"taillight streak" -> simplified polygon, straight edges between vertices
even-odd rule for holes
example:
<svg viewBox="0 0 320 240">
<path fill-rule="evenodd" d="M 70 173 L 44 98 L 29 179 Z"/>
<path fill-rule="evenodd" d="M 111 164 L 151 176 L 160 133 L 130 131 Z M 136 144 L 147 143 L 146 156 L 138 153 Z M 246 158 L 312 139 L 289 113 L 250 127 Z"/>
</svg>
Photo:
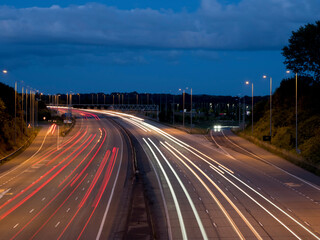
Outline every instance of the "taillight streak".
<svg viewBox="0 0 320 240">
<path fill-rule="evenodd" d="M 115 164 L 119 149 L 117 149 L 116 154 L 113 159 L 112 157 L 108 165 L 105 177 L 104 177 L 102 185 L 101 185 L 98 193 L 92 205 L 94 208 L 85 225 L 84 226 L 77 239 L 80 239 L 83 233 L 91 219 L 102 197 L 103 193 L 104 193 L 110 179 Z"/>
<path fill-rule="evenodd" d="M 8 215 L 13 211 L 23 204 L 23 203 L 29 199 L 46 185 L 63 170 L 85 149 L 86 148 L 84 148 L 76 155 L 64 166 L 53 175 L 35 190 L 17 204 L 1 216 L 0 219 L 1 220 Z M 92 135 L 90 135 L 85 141 L 82 145 L 81 145 L 71 154 L 57 165 L 52 168 L 44 175 L 40 178 L 34 182 L 28 187 L 19 193 L 14 197 L 9 200 L 0 206 L 0 209 L 11 202 L 15 199 L 20 196 L 32 187 L 49 174 L 64 162 L 70 156 L 87 142 Z"/>
<path fill-rule="evenodd" d="M 75 142 L 67 148 L 60 153 L 46 164 L 46 166 L 47 166 L 58 158 L 67 151 L 75 145 L 81 140 L 82 140 L 82 139 L 87 133 L 87 131 L 85 131 L 83 135 Z M 72 152 L 72 153 L 73 154 L 75 151 Z M 68 158 L 70 156 L 69 154 Z"/>
<path fill-rule="evenodd" d="M 95 144 L 87 154 L 81 161 L 72 171 L 59 185 L 58 187 L 59 187 L 73 174 L 78 168 L 86 159 L 91 153 L 99 142 L 98 140 Z M 95 134 L 92 140 L 96 137 L 96 134 Z"/>
<path fill-rule="evenodd" d="M 50 151 L 45 153 L 38 158 L 43 158 L 32 165 L 33 166 L 39 163 L 45 159 L 50 156 L 54 153 L 58 151 L 56 148 Z M 72 141 L 77 137 L 78 137 L 79 134 L 80 136 L 81 131 L 79 131 L 75 136 L 70 139 L 65 143 L 60 147 L 62 148 L 64 147 Z M 86 128 L 86 130 L 85 133 L 87 130 Z"/>
<path fill-rule="evenodd" d="M 95 176 L 93 181 L 91 182 L 90 186 L 87 191 L 81 202 L 78 207 L 77 211 L 76 212 L 67 225 L 61 233 L 57 239 L 59 240 L 62 237 L 66 230 L 70 225 L 71 224 L 86 201 L 92 190 L 96 184 L 97 181 L 100 176 L 105 165 L 110 155 L 110 150 L 107 150 L 106 154 L 105 154 L 104 158 L 101 163 Z"/>
<path fill-rule="evenodd" d="M 67 183 L 49 202 L 33 217 L 33 218 L 18 231 L 10 240 L 12 240 L 18 236 L 34 219 L 38 217 L 41 213 L 64 191 L 68 185 Z M 82 179 L 69 196 L 76 190 L 86 177 L 88 175 L 84 175 L 86 176 Z M 32 237 L 33 238 L 49 220 L 49 218 Z M 72 181 L 71 179 L 70 182 Z"/>
<path fill-rule="evenodd" d="M 83 169 L 78 176 L 70 185 L 71 186 L 73 186 L 77 180 L 78 180 L 88 167 L 96 156 L 97 154 L 100 150 L 105 141 L 107 134 L 106 135 L 106 131 L 103 127 L 104 134 L 105 132 L 104 138 L 102 142 L 97 150 L 94 155 Z"/>
<path fill-rule="evenodd" d="M 95 176 L 88 189 L 84 197 L 78 207 L 81 208 L 84 204 L 91 193 L 97 182 L 100 177 L 101 174 L 109 158 L 110 154 L 110 150 L 107 150 L 107 151 L 102 161 L 99 166 L 98 170 L 95 175 Z M 113 154 L 114 156 L 114 152 L 113 150 Z"/>
</svg>

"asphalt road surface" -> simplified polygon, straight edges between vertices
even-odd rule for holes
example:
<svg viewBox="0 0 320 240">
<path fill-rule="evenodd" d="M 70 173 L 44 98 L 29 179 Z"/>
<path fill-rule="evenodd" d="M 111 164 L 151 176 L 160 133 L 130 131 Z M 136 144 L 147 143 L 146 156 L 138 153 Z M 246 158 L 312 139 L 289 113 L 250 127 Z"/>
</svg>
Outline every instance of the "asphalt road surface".
<svg viewBox="0 0 320 240">
<path fill-rule="evenodd" d="M 122 209 L 126 203 L 124 195 L 129 192 L 130 174 L 132 170 L 131 151 L 127 138 L 121 129 L 125 128 L 135 149 L 136 162 L 139 172 L 136 177 L 142 179 L 148 215 L 153 231 L 154 237 L 158 239 L 320 239 L 320 178 L 297 167 L 280 158 L 237 137 L 228 130 L 210 133 L 209 139 L 201 135 L 191 135 L 153 121 L 126 114 L 109 111 L 94 110 L 74 111 L 83 118 L 69 136 L 60 143 L 58 150 L 53 126 L 46 134 L 48 143 L 34 156 L 30 158 L 37 147 L 24 153 L 26 159 L 16 162 L 16 166 L 6 167 L 0 176 L 0 223 L 1 239 L 95 239 L 126 238 L 120 234 L 126 214 Z"/>
<path fill-rule="evenodd" d="M 137 155 L 148 185 L 147 189 L 151 203 L 151 214 L 158 238 L 183 239 L 320 239 L 320 178 L 288 162 L 237 137 L 227 130 L 210 133 L 210 141 L 202 135 L 191 135 L 158 123 L 124 114 L 104 111 L 130 131 L 135 140 Z"/>
<path fill-rule="evenodd" d="M 33 144 L 22 154 L 16 159 L 1 166 L 0 185 L 0 239 L 105 239 L 119 230 L 123 224 L 121 205 L 126 196 L 128 177 L 132 171 L 127 141 L 118 127 L 105 119 L 101 119 L 93 114 L 77 112 L 82 118 L 77 119 L 77 124 L 68 137 L 62 138 L 57 135 L 58 130 L 55 124 L 43 129 Z"/>
</svg>

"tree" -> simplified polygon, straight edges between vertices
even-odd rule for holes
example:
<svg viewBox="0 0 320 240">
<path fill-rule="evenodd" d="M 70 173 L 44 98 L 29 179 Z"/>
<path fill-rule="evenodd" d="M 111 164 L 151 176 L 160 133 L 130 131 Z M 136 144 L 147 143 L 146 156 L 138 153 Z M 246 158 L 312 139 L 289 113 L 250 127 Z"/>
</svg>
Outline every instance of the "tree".
<svg viewBox="0 0 320 240">
<path fill-rule="evenodd" d="M 320 82 L 320 21 L 316 21 L 315 24 L 308 24 L 304 26 L 299 28 L 296 32 L 294 30 L 289 40 L 289 44 L 282 49 L 282 55 L 286 58 L 283 64 L 286 64 L 287 68 L 300 75 L 304 75 L 313 77 L 315 81 Z"/>
</svg>

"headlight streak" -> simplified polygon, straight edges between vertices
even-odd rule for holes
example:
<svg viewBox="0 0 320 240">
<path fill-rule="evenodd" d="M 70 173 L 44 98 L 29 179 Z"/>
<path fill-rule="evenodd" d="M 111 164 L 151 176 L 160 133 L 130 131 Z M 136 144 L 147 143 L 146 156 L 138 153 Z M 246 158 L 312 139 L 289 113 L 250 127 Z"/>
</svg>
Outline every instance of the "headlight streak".
<svg viewBox="0 0 320 240">
<path fill-rule="evenodd" d="M 224 172 L 218 168 L 213 165 L 210 165 L 210 168 L 215 169 L 221 173 L 224 174 Z"/>
<path fill-rule="evenodd" d="M 217 186 L 215 182 L 209 177 L 196 165 L 188 158 L 175 148 L 171 145 L 165 141 L 166 145 L 162 143 L 161 144 L 165 147 L 182 163 L 187 167 L 205 188 L 215 201 L 222 211 L 235 231 L 238 235 L 240 239 L 245 239 L 244 237 L 226 210 L 207 185 L 203 181 L 198 174 L 196 174 L 194 170 L 187 164 L 176 154 L 170 149 L 172 149 L 185 159 L 200 172 L 202 173 L 202 174 L 220 193 L 229 203 L 247 225 L 248 227 L 253 233 L 256 237 L 258 239 L 262 240 L 262 238 L 258 233 L 253 227 L 247 219 L 242 213 L 229 198 L 220 188 L 221 187 Z"/>
<path fill-rule="evenodd" d="M 151 130 L 149 130 L 149 129 L 145 127 L 140 124 L 139 124 L 136 122 L 126 118 L 122 118 L 126 121 L 127 121 L 143 130 L 143 131 L 147 132 L 151 132 Z"/>
<path fill-rule="evenodd" d="M 165 161 L 176 178 L 184 192 L 191 207 L 197 222 L 201 232 L 203 239 L 208 239 L 207 235 L 204 228 L 201 220 L 198 213 L 197 209 L 196 209 L 192 200 L 188 192 L 178 175 L 173 168 L 169 162 L 160 150 L 149 137 L 148 139 L 153 145 L 154 146 Z M 163 143 L 161 142 L 160 142 L 161 144 Z"/>
<path fill-rule="evenodd" d="M 207 158 L 215 163 L 220 166 L 222 166 L 232 172 L 232 171 L 215 160 L 203 153 L 189 145 L 174 137 L 160 129 L 151 125 L 147 123 L 143 122 L 144 125 L 146 125 L 151 128 L 155 131 L 162 135 L 166 137 L 178 145 L 184 148 L 195 155 L 196 156 L 203 160 L 207 162 L 206 160 L 194 152 L 197 152 L 203 156 Z M 195 151 L 192 151 L 193 150 Z"/>
<path fill-rule="evenodd" d="M 232 156 L 222 147 L 222 146 L 217 143 L 212 134 L 212 130 L 211 129 L 210 134 L 211 138 L 214 142 L 225 154 L 225 155 L 234 160 L 237 160 Z"/>
<path fill-rule="evenodd" d="M 156 160 L 168 184 L 171 194 L 173 198 L 177 213 L 181 231 L 183 239 L 188 239 L 182 215 L 178 201 L 173 188 L 169 179 L 158 158 L 153 150 L 144 137 L 143 140 L 146 144 L 150 150 L 152 154 Z"/>
<path fill-rule="evenodd" d="M 228 174 L 240 182 L 255 193 L 265 200 L 281 212 L 297 224 L 314 237 L 320 240 L 320 238 L 317 236 L 307 228 L 290 215 L 275 204 L 258 192 L 244 182 L 240 179 L 233 175 L 227 172 Z M 266 209 L 252 197 L 242 189 L 229 179 L 226 176 L 222 175 L 219 173 L 220 175 L 242 192 L 249 198 L 253 201 L 263 209 L 270 215 L 275 219 L 282 225 L 297 238 L 300 239 L 302 239 L 301 238 L 297 236 L 294 232 L 285 225 L 278 219 L 274 216 Z"/>
<path fill-rule="evenodd" d="M 187 144 L 180 140 L 165 132 L 159 128 L 152 125 L 148 123 L 140 121 L 140 119 L 135 119 L 133 120 L 138 121 L 146 127 L 148 127 L 153 130 L 157 132 L 161 135 L 167 138 L 178 145 L 182 147 L 196 156 L 202 160 L 208 163 L 204 158 L 199 155 L 201 155 L 212 161 L 217 164 L 220 168 L 224 168 L 228 174 L 234 177 L 234 175 L 230 174 L 234 172 L 218 162 L 200 151 Z M 258 156 L 254 155 L 266 163 L 293 177 L 303 182 L 316 189 L 316 190 L 320 190 L 320 188 L 305 180 L 300 178 L 271 163 Z M 309 233 L 316 238 L 320 240 L 320 238 L 318 237 L 308 229 L 280 208 L 267 199 L 268 203 L 269 202 L 281 211 L 295 222 Z M 237 145 L 233 143 L 226 137 L 226 139 L 232 143 L 232 144 Z M 220 172 L 218 173 L 223 176 Z M 224 135 L 223 130 L 222 133 Z M 198 153 L 200 154 L 196 154 L 196 152 Z M 131 114 L 130 117 L 132 117 Z M 224 178 L 226 178 L 225 175 Z M 241 181 L 240 178 L 239 181 Z M 298 239 L 300 239 L 299 236 Z"/>
</svg>

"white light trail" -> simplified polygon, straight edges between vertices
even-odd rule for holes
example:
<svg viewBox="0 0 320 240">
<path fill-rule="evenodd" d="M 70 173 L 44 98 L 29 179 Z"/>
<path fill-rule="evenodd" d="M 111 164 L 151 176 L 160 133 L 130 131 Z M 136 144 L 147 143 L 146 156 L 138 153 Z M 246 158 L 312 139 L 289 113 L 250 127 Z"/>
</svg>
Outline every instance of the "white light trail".
<svg viewBox="0 0 320 240">
<path fill-rule="evenodd" d="M 189 159 L 175 148 L 168 143 L 166 142 L 167 145 L 161 144 L 165 147 L 182 163 L 188 168 L 205 188 L 220 208 L 235 231 L 239 237 L 241 239 L 245 239 L 244 237 L 230 216 L 226 210 L 217 198 L 210 189 L 204 182 L 200 177 L 198 174 L 196 174 L 194 170 L 187 164 L 176 154 L 170 149 L 172 149 L 185 159 L 195 167 L 198 171 L 202 173 L 203 176 L 207 178 L 207 179 L 222 195 L 229 203 L 239 215 L 258 239 L 262 240 L 262 238 L 257 232 L 246 218 L 230 199 L 228 197 L 212 180 L 212 179 L 207 176 L 204 172 Z"/>
<path fill-rule="evenodd" d="M 182 215 L 180 207 L 176 196 L 174 190 L 168 177 L 160 162 L 158 158 L 149 144 L 145 139 L 144 137 L 143 139 L 145 143 L 146 143 L 152 154 L 156 160 L 167 182 L 172 196 L 173 198 L 177 213 L 181 231 L 182 232 L 182 236 L 184 240 L 188 239 Z"/>
<path fill-rule="evenodd" d="M 207 235 L 203 226 L 202 222 L 200 218 L 197 210 L 188 192 L 178 175 L 173 168 L 167 159 L 156 145 L 152 142 L 150 138 L 147 139 L 154 145 L 152 146 L 154 146 L 165 161 L 176 178 L 184 192 L 186 196 L 194 214 L 199 227 L 202 235 L 203 239 L 208 239 Z M 160 142 L 161 144 L 163 143 L 161 142 Z"/>
</svg>

